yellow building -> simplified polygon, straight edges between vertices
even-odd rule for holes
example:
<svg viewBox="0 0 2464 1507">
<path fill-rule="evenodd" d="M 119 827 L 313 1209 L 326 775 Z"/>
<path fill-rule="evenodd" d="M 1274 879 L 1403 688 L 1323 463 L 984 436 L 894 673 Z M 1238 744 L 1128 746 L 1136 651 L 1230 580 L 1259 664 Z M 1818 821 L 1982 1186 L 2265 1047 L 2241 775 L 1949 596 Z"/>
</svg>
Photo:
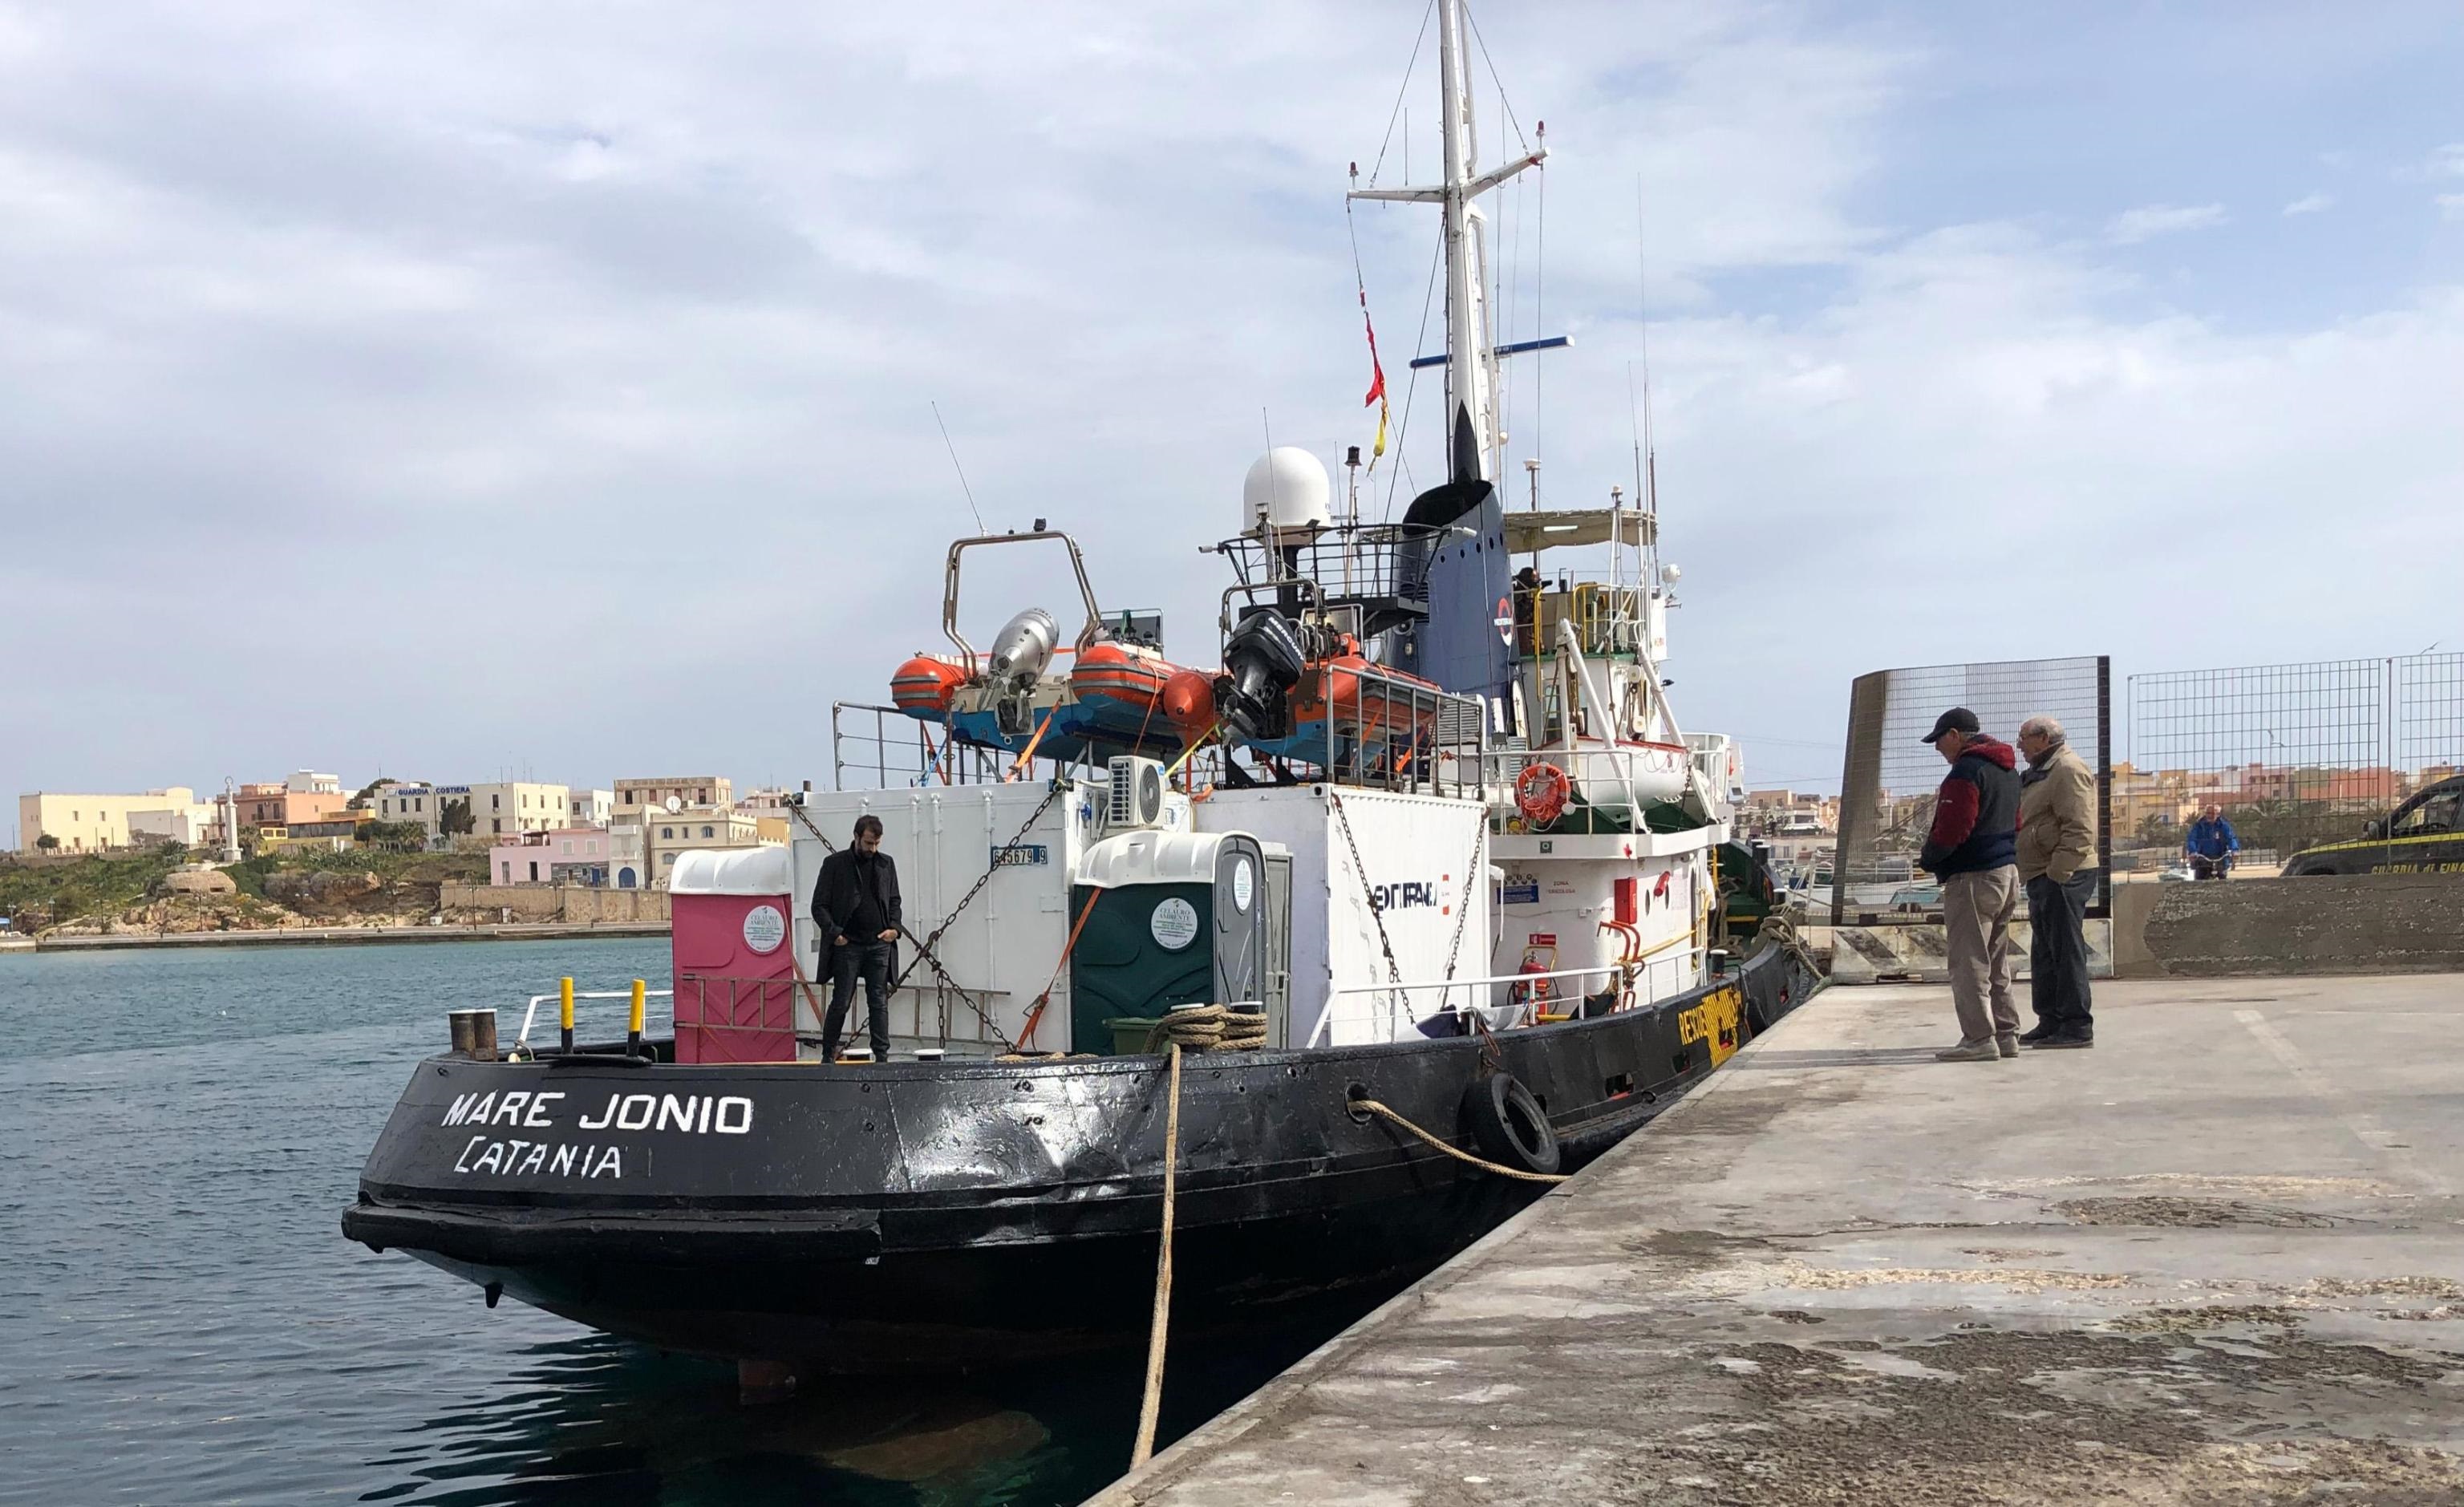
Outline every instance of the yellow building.
<svg viewBox="0 0 2464 1507">
<path fill-rule="evenodd" d="M 197 805 L 193 788 L 170 787 L 136 794 L 66 794 L 40 792 L 20 795 L 18 812 L 18 841 L 23 850 L 34 851 L 45 835 L 56 840 L 58 852 L 93 853 L 131 847 L 129 818 L 134 813 L 180 810 Z"/>
<path fill-rule="evenodd" d="M 758 818 L 752 814 L 715 806 L 682 806 L 674 811 L 652 808 L 642 813 L 645 857 L 652 887 L 665 889 L 678 854 L 686 851 L 746 848 L 763 845 Z"/>
</svg>

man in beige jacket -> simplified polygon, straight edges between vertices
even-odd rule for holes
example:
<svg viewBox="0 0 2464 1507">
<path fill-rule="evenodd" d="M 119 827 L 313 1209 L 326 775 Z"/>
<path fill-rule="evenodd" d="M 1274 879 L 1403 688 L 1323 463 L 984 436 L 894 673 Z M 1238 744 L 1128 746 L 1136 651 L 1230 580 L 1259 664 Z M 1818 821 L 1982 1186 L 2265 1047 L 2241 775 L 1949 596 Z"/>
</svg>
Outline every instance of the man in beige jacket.
<svg viewBox="0 0 2464 1507">
<path fill-rule="evenodd" d="M 2033 931 L 2030 952 L 2032 1001 L 2038 1024 L 2017 1039 L 2035 1048 L 2085 1048 L 2093 1045 L 2088 956 L 2083 931 L 2084 911 L 2097 890 L 2098 805 L 2096 776 L 2070 748 L 2059 721 L 2037 715 L 2021 724 L 2016 745 L 2030 766 L 2022 773 L 2016 859 Z"/>
</svg>

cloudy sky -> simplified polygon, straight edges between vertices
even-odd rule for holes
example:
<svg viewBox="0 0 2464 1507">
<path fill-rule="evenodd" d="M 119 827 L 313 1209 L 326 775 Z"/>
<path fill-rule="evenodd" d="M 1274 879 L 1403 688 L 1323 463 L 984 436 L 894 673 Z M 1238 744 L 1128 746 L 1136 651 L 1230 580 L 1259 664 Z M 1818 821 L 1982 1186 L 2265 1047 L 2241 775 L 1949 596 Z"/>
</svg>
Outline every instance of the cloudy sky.
<svg viewBox="0 0 2464 1507">
<path fill-rule="evenodd" d="M 1422 5 L 768 7 L 0 4 L 0 791 L 220 784 L 309 765 L 345 775 L 572 780 L 687 770 L 827 782 L 832 699 L 880 700 L 896 661 L 935 642 L 941 549 L 972 521 L 930 407 L 936 402 L 990 525 L 1046 517 L 1079 535 L 1107 604 L 1158 606 L 1183 657 L 1209 658 L 1218 565 L 1194 548 L 1236 526 L 1241 475 L 1267 436 L 1331 455 L 1369 437 L 1344 167 L 1376 163 L 1400 94 L 1415 173 L 1435 160 L 1433 38 L 1404 84 Z M 1667 542 L 1686 573 L 1671 673 L 1687 722 L 1744 733 L 1755 784 L 1834 782 L 1847 681 L 1880 666 L 2102 650 L 2130 671 L 2464 645 L 2464 30 L 2452 4 L 2013 7 L 1620 3 L 1479 11 L 1514 120 L 1548 127 L 1547 175 L 1495 201 L 1510 333 L 1572 334 L 1573 349 L 1517 364 L 1510 455 L 1540 454 L 1551 501 L 1593 504 L 1628 472 L 1639 262 L 1646 271 Z M 1429 211 L 1365 206 L 1353 223 L 1398 397 L 1428 282 Z M 984 572 L 969 614 L 982 627 L 1063 587 L 1029 569 Z M 1513 135 L 1482 63 L 1484 150 Z M 1404 442 L 1420 479 L 1433 467 L 1432 424 Z M 1400 121 L 1379 180 L 1401 176 Z"/>
</svg>

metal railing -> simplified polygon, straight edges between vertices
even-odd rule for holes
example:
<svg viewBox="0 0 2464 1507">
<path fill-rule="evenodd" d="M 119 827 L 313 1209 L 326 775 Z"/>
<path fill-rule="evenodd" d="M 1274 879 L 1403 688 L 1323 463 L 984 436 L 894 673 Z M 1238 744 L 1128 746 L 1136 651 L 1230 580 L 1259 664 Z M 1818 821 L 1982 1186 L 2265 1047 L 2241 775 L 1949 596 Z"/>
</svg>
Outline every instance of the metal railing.
<svg viewBox="0 0 2464 1507">
<path fill-rule="evenodd" d="M 895 707 L 841 701 L 832 703 L 833 790 L 914 788 L 929 784 L 960 785 L 999 784 L 1009 778 L 1019 760 L 1003 750 L 935 737 L 935 724 L 917 720 Z M 1057 775 L 1064 764 L 1039 756 L 1020 777 L 1037 780 Z M 850 783 L 850 777 L 869 782 Z"/>
<path fill-rule="evenodd" d="M 1506 1016 L 1488 1020 L 1492 1029 L 1512 1029 L 1537 1023 L 1543 1002 L 1588 1000 L 1592 993 L 1579 987 L 1571 994 L 1543 994 L 1535 988 L 1519 999 L 1510 996 L 1515 986 L 1529 987 L 1562 979 L 1587 979 L 1596 976 L 1613 984 L 1621 1000 L 1616 1011 L 1642 1008 L 1685 990 L 1706 963 L 1707 950 L 1694 947 L 1680 954 L 1644 960 L 1472 978 L 1352 986 L 1331 991 L 1306 1045 L 1324 1046 L 1338 1014 L 1337 1000 L 1379 995 L 1370 1010 L 1346 1016 L 1346 1022 L 1385 1022 L 1388 1040 L 1402 1039 L 1417 1027 L 1405 996 L 1438 990 L 1440 997 L 1432 1013 L 1451 1007 L 1479 1009 L 1485 1015 L 1503 1009 Z M 1494 1000 L 1498 986 L 1508 986 L 1509 997 L 1503 1007 Z M 1677 986 L 1662 991 L 1654 982 L 1665 972 Z M 1455 990 L 1467 991 L 1466 1006 L 1452 1006 Z M 1488 990 L 1490 997 L 1485 1001 L 1467 992 Z"/>
<path fill-rule="evenodd" d="M 529 1037 L 539 1006 L 546 1001 L 624 999 L 629 1002 L 637 999 L 637 992 L 634 988 L 623 991 L 560 992 L 529 996 L 520 1032 L 516 1042 L 516 1051 L 530 1053 Z M 649 990 L 643 988 L 638 991 L 638 998 L 672 998 L 673 990 Z"/>
</svg>

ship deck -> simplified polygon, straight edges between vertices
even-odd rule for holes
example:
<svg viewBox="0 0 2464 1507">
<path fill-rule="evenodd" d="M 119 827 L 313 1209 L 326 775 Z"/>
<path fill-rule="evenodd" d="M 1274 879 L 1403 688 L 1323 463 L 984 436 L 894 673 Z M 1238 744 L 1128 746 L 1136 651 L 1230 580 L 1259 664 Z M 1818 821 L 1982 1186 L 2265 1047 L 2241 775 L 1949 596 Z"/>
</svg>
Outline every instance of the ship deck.
<svg viewBox="0 0 2464 1507">
<path fill-rule="evenodd" d="M 1994 1063 L 1936 1064 L 1930 1053 L 1956 1034 L 1942 988 L 1831 989 L 1760 1037 L 1684 1103 L 1432 1276 L 1095 1500 L 1188 1506 L 1282 1501 L 1727 1503 L 2246 1500 L 2454 1501 L 2464 1480 L 2464 1120 L 2453 1112 L 2464 1088 L 2464 979 L 2433 976 L 2099 984 L 2099 1046 Z"/>
</svg>

